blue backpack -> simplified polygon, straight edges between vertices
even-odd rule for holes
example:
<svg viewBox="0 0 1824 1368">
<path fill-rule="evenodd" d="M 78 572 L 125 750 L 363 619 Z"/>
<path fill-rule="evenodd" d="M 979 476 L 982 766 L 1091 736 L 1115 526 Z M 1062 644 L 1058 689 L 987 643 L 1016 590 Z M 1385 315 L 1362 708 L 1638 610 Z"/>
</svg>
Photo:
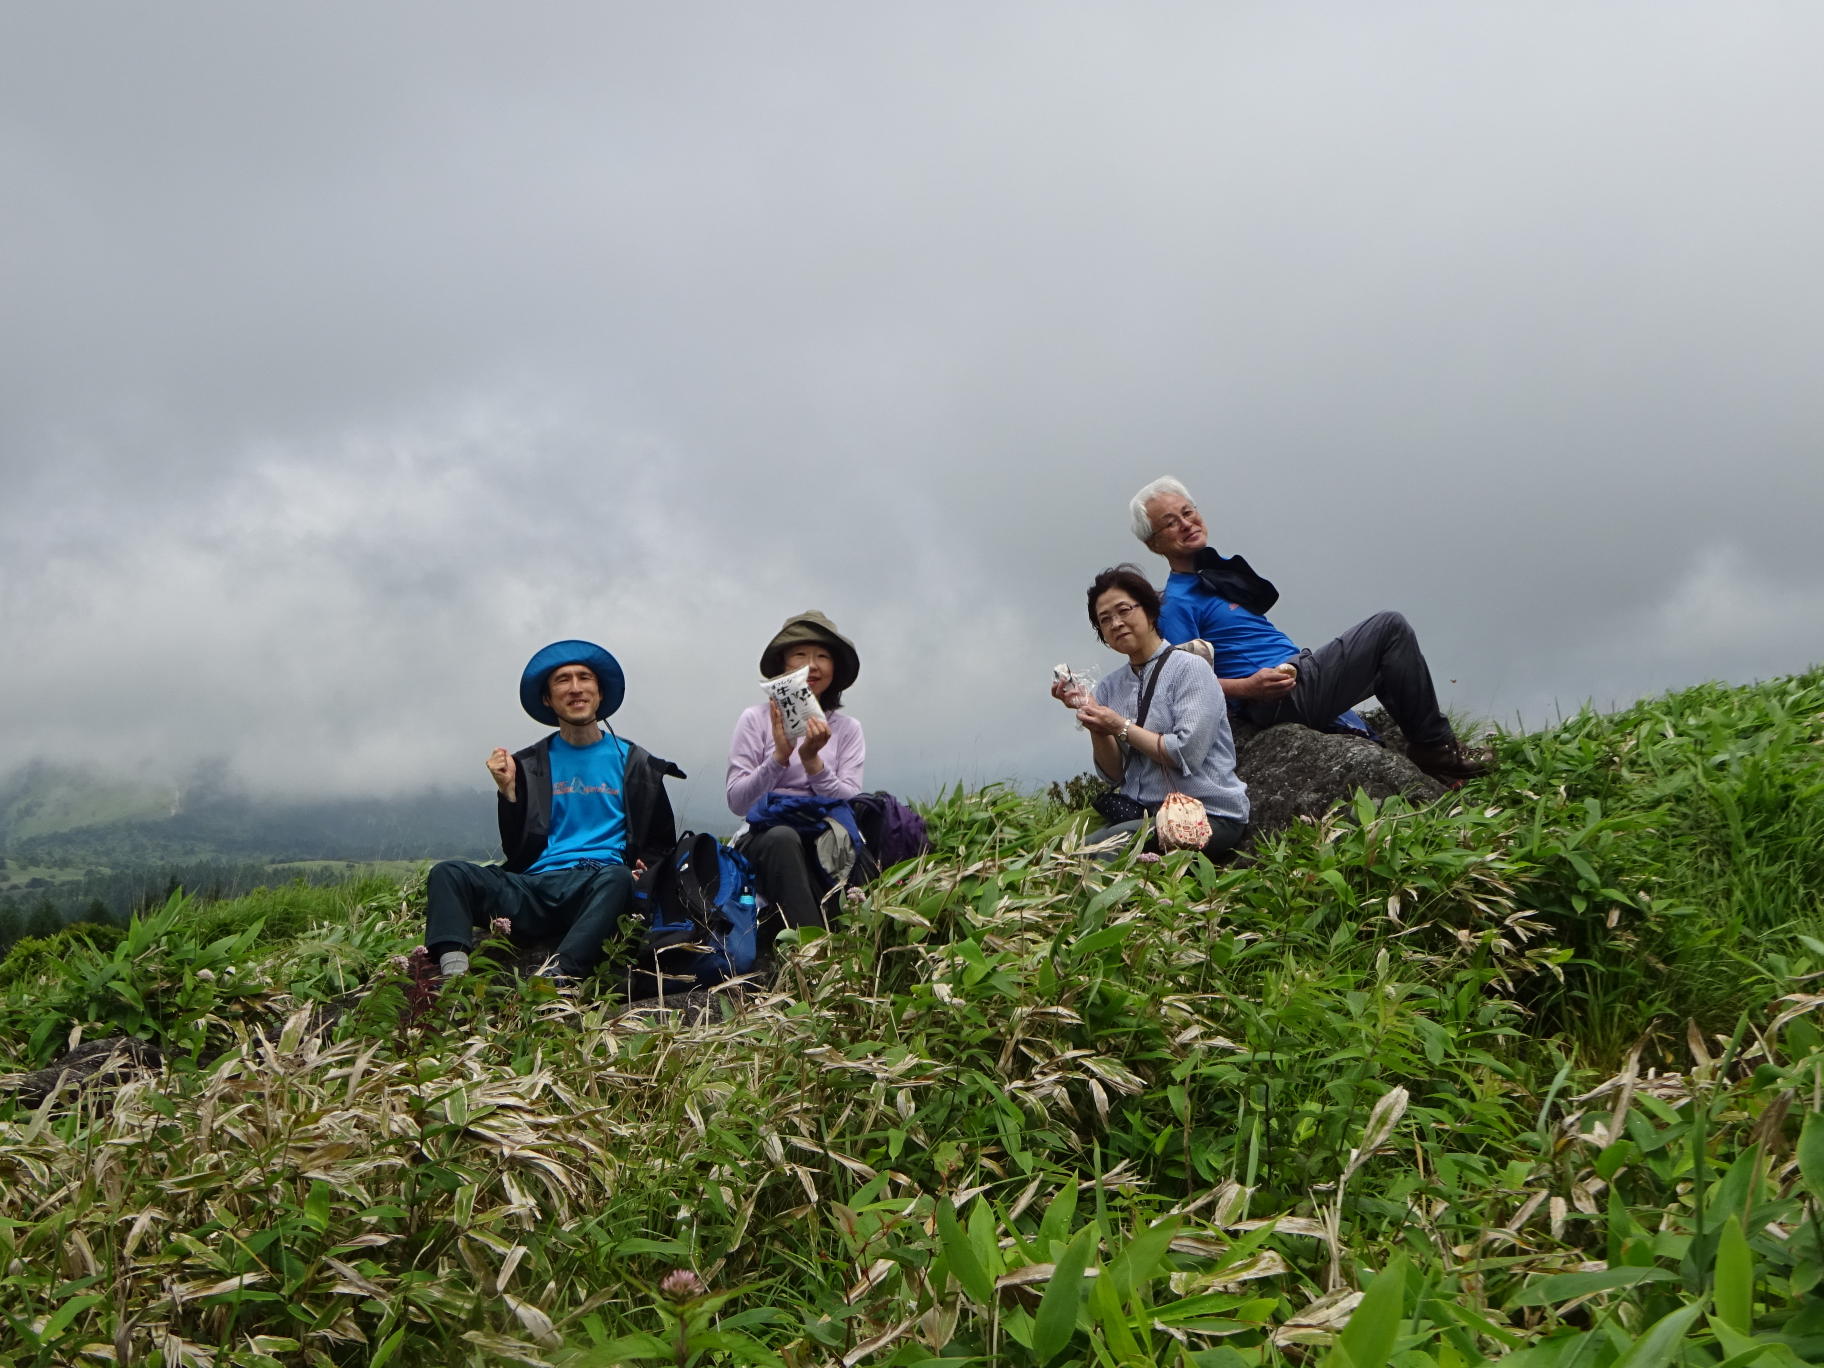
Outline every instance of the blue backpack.
<svg viewBox="0 0 1824 1368">
<path fill-rule="evenodd" d="M 751 971 L 756 957 L 757 897 L 751 866 L 742 855 L 706 834 L 686 832 L 668 857 L 648 866 L 634 894 L 647 929 L 636 958 L 629 996 L 648 996 L 712 985 Z M 651 985 L 638 983 L 650 975 Z"/>
</svg>

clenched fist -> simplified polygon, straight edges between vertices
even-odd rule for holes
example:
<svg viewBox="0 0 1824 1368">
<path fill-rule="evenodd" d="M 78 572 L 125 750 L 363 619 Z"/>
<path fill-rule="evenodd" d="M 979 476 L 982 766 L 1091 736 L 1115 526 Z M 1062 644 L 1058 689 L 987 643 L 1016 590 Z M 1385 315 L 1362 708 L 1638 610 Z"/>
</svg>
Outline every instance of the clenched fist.
<svg viewBox="0 0 1824 1368">
<path fill-rule="evenodd" d="M 516 769 L 514 760 L 511 754 L 503 748 L 497 747 L 488 756 L 486 766 L 501 793 L 509 803 L 516 801 Z"/>
</svg>

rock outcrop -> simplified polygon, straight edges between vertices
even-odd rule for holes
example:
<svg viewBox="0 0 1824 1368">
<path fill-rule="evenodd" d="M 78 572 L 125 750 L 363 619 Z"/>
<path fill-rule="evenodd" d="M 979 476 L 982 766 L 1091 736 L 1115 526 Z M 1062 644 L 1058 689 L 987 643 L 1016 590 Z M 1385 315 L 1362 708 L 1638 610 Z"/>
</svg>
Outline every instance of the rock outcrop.
<svg viewBox="0 0 1824 1368">
<path fill-rule="evenodd" d="M 16 1091 L 20 1102 L 33 1105 L 65 1087 L 116 1086 L 139 1074 L 156 1070 L 162 1066 L 161 1052 L 147 1041 L 129 1037 L 115 1036 L 81 1043 L 67 1051 L 46 1068 L 22 1074 L 0 1075 L 0 1088 Z"/>
<path fill-rule="evenodd" d="M 1403 754 L 1403 739 L 1380 717 L 1370 720 L 1389 742 L 1383 746 L 1360 736 L 1325 734 L 1293 723 L 1265 729 L 1237 728 L 1237 774 L 1247 784 L 1251 808 L 1249 838 L 1271 834 L 1302 818 L 1316 819 L 1361 789 L 1377 801 L 1398 793 L 1415 804 L 1433 801 L 1448 792 L 1445 787 L 1416 768 Z"/>
</svg>

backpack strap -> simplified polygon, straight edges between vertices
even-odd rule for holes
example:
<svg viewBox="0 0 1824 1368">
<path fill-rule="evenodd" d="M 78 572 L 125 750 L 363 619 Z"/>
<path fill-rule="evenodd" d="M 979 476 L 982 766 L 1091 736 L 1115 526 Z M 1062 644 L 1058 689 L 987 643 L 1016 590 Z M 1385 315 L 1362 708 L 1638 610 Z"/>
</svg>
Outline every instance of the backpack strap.
<svg viewBox="0 0 1824 1368">
<path fill-rule="evenodd" d="M 675 849 L 657 858 L 649 858 L 635 885 L 635 898 L 645 902 L 649 908 L 659 906 L 668 885 L 675 877 Z"/>
<path fill-rule="evenodd" d="M 706 931 L 713 929 L 712 923 L 717 907 L 720 888 L 720 864 L 717 841 L 709 833 L 700 833 L 690 838 L 684 866 L 677 876 L 684 906 L 691 919 Z"/>
<path fill-rule="evenodd" d="M 645 951 L 650 952 L 695 939 L 702 919 L 699 913 L 701 889 L 690 887 L 695 848 L 700 841 L 714 839 L 686 831 L 664 856 L 649 863 L 636 891 L 645 900 L 648 918 Z"/>
<path fill-rule="evenodd" d="M 1160 653 L 1156 659 L 1143 687 L 1133 725 L 1139 727 L 1144 727 L 1152 699 L 1165 661 L 1176 647 L 1172 647 Z"/>
</svg>

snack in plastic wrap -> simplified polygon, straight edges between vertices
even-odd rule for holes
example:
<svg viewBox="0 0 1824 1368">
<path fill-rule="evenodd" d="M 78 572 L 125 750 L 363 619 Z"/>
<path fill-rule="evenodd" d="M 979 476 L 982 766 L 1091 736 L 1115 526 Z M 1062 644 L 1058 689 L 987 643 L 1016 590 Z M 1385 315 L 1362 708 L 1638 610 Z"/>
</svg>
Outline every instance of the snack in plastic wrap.
<svg viewBox="0 0 1824 1368">
<path fill-rule="evenodd" d="M 787 736 L 795 739 L 805 735 L 807 721 L 813 717 L 821 719 L 825 716 L 821 704 L 808 684 L 809 666 L 804 666 L 777 677 L 762 682 L 761 686 L 771 700 L 778 706 Z"/>
<path fill-rule="evenodd" d="M 1064 701 L 1071 707 L 1082 707 L 1093 700 L 1094 679 L 1086 672 L 1074 670 L 1067 664 L 1061 663 L 1054 667 L 1053 675 L 1054 683 L 1063 686 Z"/>
<path fill-rule="evenodd" d="M 1093 675 L 1085 671 L 1073 670 L 1068 664 L 1060 663 L 1054 667 L 1053 674 L 1054 686 L 1062 686 L 1063 701 L 1073 709 L 1082 707 L 1094 701 L 1093 689 L 1095 681 Z M 1075 723 L 1079 730 L 1083 729 L 1082 721 Z"/>
</svg>

